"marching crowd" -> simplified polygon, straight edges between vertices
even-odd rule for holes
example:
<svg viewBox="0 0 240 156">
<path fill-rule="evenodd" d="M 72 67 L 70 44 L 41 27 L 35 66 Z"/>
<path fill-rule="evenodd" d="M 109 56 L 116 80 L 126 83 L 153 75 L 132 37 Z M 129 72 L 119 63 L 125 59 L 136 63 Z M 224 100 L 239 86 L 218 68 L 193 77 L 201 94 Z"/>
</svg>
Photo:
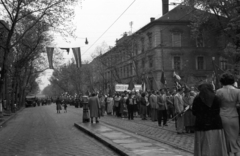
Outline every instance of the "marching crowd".
<svg viewBox="0 0 240 156">
<path fill-rule="evenodd" d="M 101 94 L 92 94 L 89 99 L 89 105 L 91 121 L 93 124 L 93 117 L 96 117 L 96 123 L 98 123 L 98 117 L 103 116 L 106 114 L 111 115 L 115 115 L 120 118 L 128 118 L 128 120 L 134 120 L 134 117 L 140 116 L 142 120 L 146 120 L 157 121 L 159 126 L 168 126 L 167 121 L 171 119 L 176 121 L 176 128 L 177 134 L 191 133 L 195 133 L 194 156 L 240 156 L 240 143 L 238 142 L 239 128 L 239 117 L 237 109 L 237 105 L 240 101 L 240 90 L 234 87 L 235 80 L 233 75 L 229 73 L 223 73 L 220 80 L 223 87 L 215 91 L 213 85 L 208 83 L 204 83 L 198 86 L 197 91 L 193 88 L 189 89 L 185 87 L 171 90 L 165 89 L 160 89 L 159 91 L 143 92 L 133 92 L 115 93 L 115 95 L 109 95 L 105 96 Z"/>
<path fill-rule="evenodd" d="M 178 89 L 174 89 L 171 91 L 167 89 L 160 89 L 159 91 L 143 92 L 142 91 L 136 92 L 132 92 L 116 93 L 113 95 L 104 96 L 100 94 L 98 96 L 100 105 L 101 113 L 100 113 L 102 117 L 105 114 L 111 115 L 115 115 L 122 118 L 128 118 L 128 120 L 132 120 L 138 116 L 143 120 L 149 119 L 154 122 L 156 120 L 159 126 L 168 126 L 166 122 L 170 119 L 177 119 L 177 130 L 178 134 L 189 133 L 193 133 L 194 129 L 193 127 L 195 122 L 195 118 L 192 114 L 191 109 L 193 100 L 197 93 L 193 88 L 189 89 L 183 88 Z"/>
</svg>

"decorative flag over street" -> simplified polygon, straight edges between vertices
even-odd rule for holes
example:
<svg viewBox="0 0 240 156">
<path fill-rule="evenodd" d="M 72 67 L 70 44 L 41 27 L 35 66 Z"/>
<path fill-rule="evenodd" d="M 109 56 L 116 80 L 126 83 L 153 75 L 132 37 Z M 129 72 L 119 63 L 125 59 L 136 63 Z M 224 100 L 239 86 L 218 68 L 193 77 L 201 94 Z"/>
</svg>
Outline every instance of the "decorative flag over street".
<svg viewBox="0 0 240 156">
<path fill-rule="evenodd" d="M 77 48 L 72 48 L 73 53 L 75 57 L 77 67 L 80 68 L 81 66 L 81 54 L 80 47 L 75 47 Z M 52 69 L 53 69 L 53 55 L 54 47 L 46 47 L 47 53 L 49 64 L 49 68 Z M 59 49 L 66 50 L 69 54 L 70 48 L 61 48 Z"/>
<path fill-rule="evenodd" d="M 75 57 L 77 67 L 80 68 L 81 66 L 81 54 L 80 47 L 75 47 L 77 48 L 72 48 L 73 53 Z"/>
<path fill-rule="evenodd" d="M 69 55 L 70 48 L 61 48 L 59 49 L 66 50 Z"/>
<path fill-rule="evenodd" d="M 52 47 L 46 47 L 47 54 L 48 58 L 49 66 L 50 69 L 53 69 L 53 54 L 54 48 Z"/>
</svg>

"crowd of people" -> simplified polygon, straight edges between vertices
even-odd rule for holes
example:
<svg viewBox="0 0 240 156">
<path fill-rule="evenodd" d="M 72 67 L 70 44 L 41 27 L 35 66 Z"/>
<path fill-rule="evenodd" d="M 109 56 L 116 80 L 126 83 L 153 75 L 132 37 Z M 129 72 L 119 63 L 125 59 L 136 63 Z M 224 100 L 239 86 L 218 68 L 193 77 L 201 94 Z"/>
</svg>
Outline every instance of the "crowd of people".
<svg viewBox="0 0 240 156">
<path fill-rule="evenodd" d="M 116 93 L 113 95 L 92 94 L 90 97 L 98 98 L 99 113 L 98 117 L 106 115 L 113 115 L 123 119 L 126 118 L 129 120 L 134 120 L 134 117 L 139 117 L 143 120 L 150 120 L 154 122 L 156 121 L 159 126 L 168 126 L 167 122 L 171 119 L 176 121 L 176 126 L 178 134 L 189 133 L 193 133 L 194 131 L 195 116 L 193 116 L 191 108 L 192 108 L 192 104 L 193 100 L 197 93 L 194 88 L 189 89 L 183 88 L 175 89 L 171 91 L 168 89 L 160 89 L 159 91 L 141 92 L 143 91 L 135 92 L 127 92 L 127 91 L 120 93 Z"/>
<path fill-rule="evenodd" d="M 181 135 L 185 133 L 195 133 L 194 156 L 240 156 L 240 143 L 238 142 L 239 130 L 239 112 L 236 105 L 240 103 L 240 89 L 234 87 L 235 79 L 233 75 L 229 73 L 223 73 L 220 79 L 222 86 L 223 87 L 215 91 L 213 85 L 209 83 L 201 83 L 196 89 L 193 87 L 189 89 L 187 87 L 170 90 L 165 88 L 155 91 L 141 92 L 143 91 L 135 92 L 125 92 L 106 95 L 99 93 L 93 93 L 87 97 L 88 101 L 86 105 L 90 111 L 90 115 L 89 117 L 92 124 L 95 117 L 95 123 L 99 123 L 99 118 L 105 115 L 114 116 L 124 119 L 133 120 L 137 117 L 139 117 L 143 120 L 149 120 L 156 123 L 161 127 L 168 126 L 168 121 L 175 121 L 175 125 L 177 134 Z M 58 98 L 57 102 L 56 100 L 58 113 L 60 113 L 61 102 Z"/>
<path fill-rule="evenodd" d="M 142 120 L 146 120 L 157 121 L 159 126 L 168 126 L 168 120 L 174 120 L 175 122 L 176 130 L 179 135 L 186 133 L 195 133 L 194 156 L 240 156 L 240 143 L 238 142 L 239 128 L 239 117 L 237 109 L 237 105 L 240 101 L 240 90 L 233 86 L 235 81 L 234 76 L 229 73 L 224 73 L 222 76 L 220 81 L 223 87 L 215 91 L 213 85 L 209 83 L 202 83 L 196 90 L 193 88 L 189 89 L 185 88 L 174 89 L 171 91 L 167 89 L 160 89 L 159 91 L 143 92 L 130 92 L 116 93 L 113 95 L 92 94 L 89 99 L 90 117 L 93 124 L 93 118 L 96 118 L 96 123 L 99 122 L 98 118 L 105 115 L 114 115 L 120 118 L 126 118 L 133 121 L 135 117 L 141 117 Z"/>
</svg>

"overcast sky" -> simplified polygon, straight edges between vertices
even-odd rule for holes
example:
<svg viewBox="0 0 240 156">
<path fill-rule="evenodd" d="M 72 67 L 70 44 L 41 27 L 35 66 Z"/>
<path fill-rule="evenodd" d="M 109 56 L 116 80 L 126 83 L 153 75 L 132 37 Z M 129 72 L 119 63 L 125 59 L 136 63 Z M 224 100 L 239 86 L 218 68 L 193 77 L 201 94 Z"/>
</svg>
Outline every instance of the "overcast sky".
<svg viewBox="0 0 240 156">
<path fill-rule="evenodd" d="M 59 37 L 54 40 L 59 46 L 70 47 L 81 47 L 82 61 L 87 60 L 91 61 L 92 60 L 91 56 L 94 52 L 97 46 L 101 46 L 103 42 L 110 46 L 114 46 L 116 39 L 120 39 L 124 32 L 131 32 L 130 22 L 133 22 L 132 28 L 132 32 L 136 31 L 150 22 L 150 17 L 158 18 L 162 16 L 162 0 L 80 0 L 79 5 L 76 6 L 75 12 L 76 16 L 74 21 L 76 28 L 76 35 L 78 39 L 70 43 L 66 43 L 63 39 Z M 50 76 L 46 76 L 42 79 L 44 83 L 41 87 L 42 88 L 49 83 L 47 79 Z M 169 3 L 174 2 L 179 3 L 183 0 L 169 0 Z M 70 55 L 66 55 L 66 59 L 72 58 L 73 56 L 71 51 Z M 86 36 L 88 38 L 89 44 L 87 45 L 84 44 Z M 175 5 L 169 5 L 171 10 Z M 69 40 L 73 40 L 70 37 Z"/>
</svg>

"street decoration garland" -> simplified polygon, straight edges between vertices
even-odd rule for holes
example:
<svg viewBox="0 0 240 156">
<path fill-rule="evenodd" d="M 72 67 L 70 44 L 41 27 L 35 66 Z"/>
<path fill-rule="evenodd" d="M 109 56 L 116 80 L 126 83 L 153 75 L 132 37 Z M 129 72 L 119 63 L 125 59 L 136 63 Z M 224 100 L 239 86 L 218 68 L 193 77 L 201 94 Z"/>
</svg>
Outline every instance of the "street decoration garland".
<svg viewBox="0 0 240 156">
<path fill-rule="evenodd" d="M 81 62 L 81 52 L 80 47 L 76 47 L 72 48 L 72 49 L 75 59 L 77 68 L 80 68 L 82 63 Z M 46 47 L 47 55 L 49 64 L 49 68 L 52 69 L 54 69 L 53 64 L 53 57 L 54 47 Z M 61 48 L 59 49 L 65 50 L 69 53 L 70 48 Z"/>
</svg>

